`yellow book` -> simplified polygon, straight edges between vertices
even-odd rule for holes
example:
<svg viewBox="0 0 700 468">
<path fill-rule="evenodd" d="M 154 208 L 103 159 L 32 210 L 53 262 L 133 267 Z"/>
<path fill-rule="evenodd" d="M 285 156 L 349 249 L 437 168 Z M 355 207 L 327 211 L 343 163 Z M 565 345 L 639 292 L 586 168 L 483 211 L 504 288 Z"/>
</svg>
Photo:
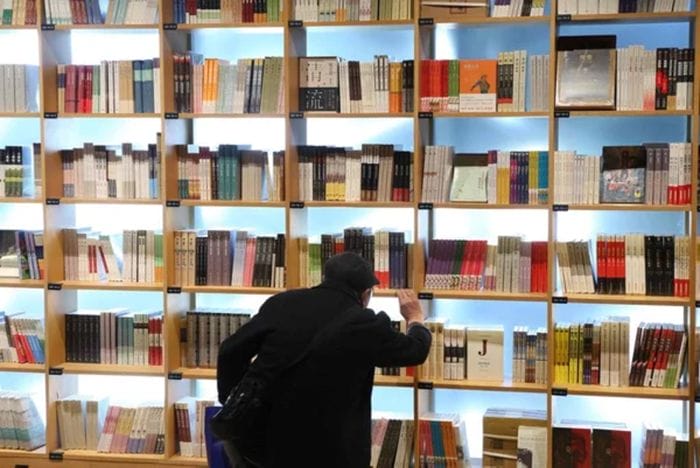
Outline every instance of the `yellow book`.
<svg viewBox="0 0 700 468">
<path fill-rule="evenodd" d="M 528 204 L 537 204 L 537 197 L 538 175 L 538 152 L 534 151 L 529 151 L 528 186 Z"/>
<path fill-rule="evenodd" d="M 568 368 L 568 383 L 573 384 L 577 383 L 577 378 L 578 374 L 577 365 L 578 362 L 577 357 L 578 352 L 577 348 L 578 338 L 577 340 L 578 328 L 578 324 L 574 325 L 571 325 L 569 329 L 569 338 L 568 361 L 569 359 Z"/>
</svg>

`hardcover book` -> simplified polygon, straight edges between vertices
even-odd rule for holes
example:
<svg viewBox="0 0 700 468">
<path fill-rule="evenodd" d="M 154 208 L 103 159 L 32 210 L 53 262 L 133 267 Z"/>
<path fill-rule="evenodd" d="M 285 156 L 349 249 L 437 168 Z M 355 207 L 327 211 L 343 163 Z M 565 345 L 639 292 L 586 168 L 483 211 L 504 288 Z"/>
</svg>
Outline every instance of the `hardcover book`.
<svg viewBox="0 0 700 468">
<path fill-rule="evenodd" d="M 642 146 L 605 146 L 603 150 L 601 169 L 600 199 L 601 203 L 644 203 L 645 199 L 646 157 L 646 149 Z"/>
<path fill-rule="evenodd" d="M 482 60 L 460 60 L 459 110 L 461 112 L 496 112 L 497 68 L 497 60 L 492 60 L 484 59 Z"/>
<path fill-rule="evenodd" d="M 502 327 L 491 327 L 489 328 L 469 328 L 467 332 L 467 377 L 469 380 L 492 381 L 503 381 L 503 358 L 504 332 Z"/>
<path fill-rule="evenodd" d="M 566 36 L 557 38 L 556 108 L 586 109 L 614 109 L 615 102 L 616 36 Z"/>
<path fill-rule="evenodd" d="M 452 184 L 450 194 L 450 201 L 473 202 L 487 202 L 487 190 L 488 158 L 488 154 L 455 154 Z"/>
</svg>

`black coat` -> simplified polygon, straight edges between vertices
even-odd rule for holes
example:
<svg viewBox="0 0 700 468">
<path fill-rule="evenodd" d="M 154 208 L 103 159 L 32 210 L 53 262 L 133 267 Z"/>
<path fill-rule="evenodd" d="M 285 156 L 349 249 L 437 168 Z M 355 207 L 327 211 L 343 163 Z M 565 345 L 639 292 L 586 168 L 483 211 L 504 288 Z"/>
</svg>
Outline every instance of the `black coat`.
<svg viewBox="0 0 700 468">
<path fill-rule="evenodd" d="M 357 294 L 339 284 L 325 282 L 316 288 L 289 291 L 273 296 L 265 302 L 256 316 L 236 333 L 223 342 L 219 353 L 217 373 L 219 400 L 223 401 L 247 370 L 272 384 L 272 408 L 268 425 L 266 447 L 266 468 L 322 467 L 327 468 L 368 468 L 370 460 L 371 426 L 371 398 L 374 368 L 384 366 L 412 366 L 424 362 L 430 349 L 431 334 L 424 326 L 413 325 L 405 335 L 392 329 L 388 315 L 363 308 Z M 320 334 L 305 359 L 280 375 L 280 371 L 302 354 L 319 330 Z"/>
</svg>

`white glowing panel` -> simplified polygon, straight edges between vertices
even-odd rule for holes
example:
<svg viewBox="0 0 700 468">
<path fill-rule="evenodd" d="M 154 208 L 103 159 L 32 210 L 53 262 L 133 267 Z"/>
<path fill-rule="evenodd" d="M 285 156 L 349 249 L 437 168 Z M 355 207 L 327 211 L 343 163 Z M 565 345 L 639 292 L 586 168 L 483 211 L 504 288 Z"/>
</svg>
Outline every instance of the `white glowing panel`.
<svg viewBox="0 0 700 468">
<path fill-rule="evenodd" d="M 196 208 L 195 215 L 195 229 L 212 229 L 246 230 L 256 236 L 270 236 L 285 232 L 285 214 L 283 208 L 259 208 L 247 207 L 235 208 L 213 207 Z"/>
<path fill-rule="evenodd" d="M 26 146 L 30 146 L 41 141 L 40 130 L 40 121 L 38 118 L 34 119 L 24 119 L 0 118 L 0 146 L 19 145 Z"/>
<path fill-rule="evenodd" d="M 96 31 L 92 30 L 73 30 L 70 35 L 72 63 L 85 65 L 98 64 L 103 60 L 120 60 L 151 59 L 160 56 L 160 44 L 158 30 L 131 30 L 127 31 L 109 30 Z"/>
<path fill-rule="evenodd" d="M 323 145 L 355 148 L 359 149 L 361 144 L 394 144 L 397 150 L 413 151 L 413 119 L 393 118 L 389 119 L 375 118 L 332 119 L 310 118 L 307 122 L 308 137 L 306 142 L 310 145 Z"/>
<path fill-rule="evenodd" d="M 78 380 L 78 393 L 92 395 L 99 397 L 109 397 L 109 405 L 129 405 L 133 406 L 147 404 L 163 405 L 165 400 L 165 385 L 162 377 L 128 376 L 94 375 L 86 375 L 82 374 L 77 376 Z"/>
<path fill-rule="evenodd" d="M 434 214 L 434 239 L 466 239 L 470 240 L 477 239 L 487 240 L 494 245 L 497 241 L 498 236 L 520 236 L 527 241 L 546 241 L 548 237 L 548 214 L 546 209 L 540 210 L 534 209 L 492 210 L 435 209 Z"/>
<path fill-rule="evenodd" d="M 0 229 L 43 230 L 43 206 L 39 203 L 0 203 Z"/>
<path fill-rule="evenodd" d="M 308 234 L 310 242 L 320 242 L 320 234 L 342 234 L 345 228 L 358 227 L 371 227 L 373 232 L 380 230 L 392 230 L 405 233 L 407 243 L 413 242 L 413 229 L 414 223 L 413 212 L 412 208 L 377 208 L 373 209 L 363 208 L 310 208 L 308 216 Z"/>
<path fill-rule="evenodd" d="M 251 119 L 195 119 L 193 125 L 193 144 L 215 148 L 222 144 L 235 144 L 247 148 L 271 152 L 285 150 L 285 122 L 283 118 L 255 118 Z"/>
<path fill-rule="evenodd" d="M 0 372 L 0 390 L 5 390 L 21 392 L 29 395 L 35 405 L 41 419 L 45 427 L 46 423 L 46 391 L 45 378 L 44 374 L 40 374 L 17 372 Z"/>
<path fill-rule="evenodd" d="M 76 206 L 76 227 L 90 227 L 95 231 L 105 234 L 120 234 L 125 230 L 152 230 L 161 231 L 163 224 L 163 207 L 156 205 L 115 205 L 88 204 Z"/>
<path fill-rule="evenodd" d="M 75 147 L 82 147 L 85 142 L 102 145 L 121 147 L 122 143 L 132 143 L 134 150 L 147 149 L 147 144 L 153 144 L 157 142 L 157 133 L 161 131 L 161 123 L 159 118 L 118 119 L 110 118 L 71 119 L 63 119 L 47 120 L 45 124 L 47 141 L 51 142 L 54 149 L 71 149 Z"/>
<path fill-rule="evenodd" d="M 0 49 L 2 52 L 0 55 L 0 64 L 12 64 L 39 65 L 38 34 L 36 30 L 22 30 L 8 31 L 0 31 Z"/>
</svg>

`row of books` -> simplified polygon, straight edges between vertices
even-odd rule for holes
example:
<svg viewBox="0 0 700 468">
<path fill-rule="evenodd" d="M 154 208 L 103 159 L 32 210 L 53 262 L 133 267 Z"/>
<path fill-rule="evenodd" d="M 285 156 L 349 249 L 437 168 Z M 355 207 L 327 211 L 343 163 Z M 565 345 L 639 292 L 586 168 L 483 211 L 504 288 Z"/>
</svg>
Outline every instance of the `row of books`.
<svg viewBox="0 0 700 468">
<path fill-rule="evenodd" d="M 598 235 L 595 243 L 596 263 L 596 273 L 593 272 L 589 242 L 583 241 L 557 242 L 555 247 L 564 293 L 600 294 L 619 294 L 688 297 L 689 291 L 689 238 L 685 236 L 647 236 L 640 234 L 627 234 L 625 235 Z"/>
<path fill-rule="evenodd" d="M 686 435 L 679 435 L 675 432 L 664 429 L 655 424 L 651 425 L 647 424 L 644 430 L 644 437 L 642 443 L 642 451 L 641 462 L 644 466 L 663 467 L 683 467 L 689 464 L 688 442 Z"/>
<path fill-rule="evenodd" d="M 465 422 L 456 414 L 444 414 L 426 413 L 418 422 L 418 437 L 421 442 L 419 452 L 420 466 L 460 466 L 469 466 L 470 459 L 466 435 Z"/>
<path fill-rule="evenodd" d="M 41 364 L 45 362 L 45 337 L 42 319 L 25 317 L 23 312 L 15 313 L 7 313 L 0 310 L 0 362 L 27 363 L 34 363 Z"/>
<path fill-rule="evenodd" d="M 35 189 L 32 185 L 31 177 L 32 171 L 40 171 L 42 166 L 32 168 L 35 159 L 32 154 L 32 148 L 25 146 L 6 146 L 0 149 L 0 197 L 21 197 L 34 195 Z M 38 154 L 36 157 L 40 165 L 40 157 Z"/>
<path fill-rule="evenodd" d="M 51 24 L 158 24 L 160 20 L 158 6 L 158 2 L 153 0 L 109 0 L 106 13 L 102 11 L 98 0 L 44 0 L 44 8 L 45 22 Z"/>
<path fill-rule="evenodd" d="M 630 325 L 628 317 L 612 317 L 598 322 L 590 322 L 569 324 L 565 323 L 555 323 L 554 334 L 554 380 L 555 384 L 574 384 L 597 385 L 615 387 L 622 387 L 629 386 L 629 349 Z"/>
<path fill-rule="evenodd" d="M 63 196 L 69 198 L 105 199 L 109 198 L 124 199 L 156 199 L 160 197 L 160 181 L 162 172 L 160 149 L 158 143 L 148 144 L 147 150 L 134 150 L 132 143 L 122 143 L 121 148 L 94 144 L 86 142 L 82 148 L 60 150 L 63 181 Z M 160 142 L 160 133 L 155 140 Z"/>
<path fill-rule="evenodd" d="M 39 67 L 34 65 L 12 64 L 0 64 L 0 78 L 3 84 L 0 88 L 0 112 L 11 113 L 38 112 L 39 107 L 38 102 Z"/>
<path fill-rule="evenodd" d="M 405 20 L 412 19 L 412 3 L 408 0 L 294 0 L 292 4 L 295 20 L 301 20 L 307 22 L 327 22 Z"/>
<path fill-rule="evenodd" d="M 414 367 L 394 367 L 387 366 L 383 367 L 375 367 L 375 376 L 402 376 L 400 377 L 412 376 L 415 374 Z M 402 319 L 400 320 L 391 320 L 391 324 L 393 329 L 398 332 L 405 334 L 407 331 L 407 325 L 406 320 Z"/>
<path fill-rule="evenodd" d="M 691 200 L 691 173 L 692 151 L 690 143 L 648 143 L 643 145 L 633 146 L 603 146 L 601 155 L 580 155 L 573 151 L 559 151 L 555 152 L 554 175 L 554 204 L 636 203 L 654 205 L 676 205 L 689 204 Z"/>
<path fill-rule="evenodd" d="M 497 60 L 422 60 L 420 66 L 420 96 L 421 112 L 524 112 L 526 107 L 526 83 L 528 58 L 526 50 L 499 52 Z M 546 79 L 542 77 L 545 84 Z"/>
<path fill-rule="evenodd" d="M 482 452 L 483 466 L 507 466 L 527 468 L 533 468 L 547 466 L 547 441 L 548 437 L 547 418 L 546 412 L 541 410 L 533 410 L 491 407 L 487 409 L 482 418 L 482 427 L 483 433 Z"/>
<path fill-rule="evenodd" d="M 44 248 L 42 232 L 15 230 L 0 230 L 0 278 L 12 278 L 36 280 L 45 278 Z"/>
<path fill-rule="evenodd" d="M 645 13 L 678 12 L 689 11 L 690 5 L 688 0 L 601 0 L 597 1 L 585 0 L 564 0 L 558 4 L 558 14 L 604 14 L 627 13 Z"/>
<path fill-rule="evenodd" d="M 205 425 L 205 408 L 217 405 L 216 399 L 212 398 L 203 398 L 186 397 L 179 399 L 174 405 L 176 433 L 176 438 L 179 454 L 183 457 L 189 457 L 206 458 L 207 454 L 206 450 Z"/>
<path fill-rule="evenodd" d="M 682 378 L 687 341 L 687 334 L 684 326 L 664 323 L 642 323 L 637 329 L 629 377 L 629 386 L 677 388 Z"/>
<path fill-rule="evenodd" d="M 164 454 L 164 411 L 162 406 L 148 404 L 136 407 L 109 405 L 107 398 L 97 398 L 87 395 L 72 395 L 57 400 L 58 430 L 62 449 L 67 450 L 73 449 L 94 450 L 103 453 L 125 453 Z"/>
<path fill-rule="evenodd" d="M 31 396 L 27 393 L 5 390 L 0 390 L 0 428 L 2 428 L 2 437 L 0 437 L 0 449 L 31 451 L 43 446 L 46 444 L 45 427 L 42 419 Z"/>
<path fill-rule="evenodd" d="M 455 153 L 453 146 L 433 145 L 424 147 L 424 158 L 422 200 L 426 202 L 445 202 L 449 201 L 486 203 L 493 204 L 546 204 L 548 199 L 548 151 L 508 151 L 492 150 L 487 153 Z"/>
<path fill-rule="evenodd" d="M 145 60 L 123 60 L 103 61 L 95 65 L 59 64 L 57 73 L 58 113 L 160 113 L 160 95 L 161 83 L 160 58 Z"/>
<path fill-rule="evenodd" d="M 254 236 L 246 231 L 212 230 L 201 232 L 190 230 L 174 232 L 175 285 L 181 286 L 207 285 L 249 287 L 270 287 L 283 288 L 285 283 L 285 234 L 279 234 L 275 236 Z"/>
<path fill-rule="evenodd" d="M 547 356 L 547 330 L 544 328 L 539 328 L 532 330 L 524 326 L 515 326 L 513 332 L 512 382 L 516 383 L 527 383 L 546 384 L 548 354 Z"/>
<path fill-rule="evenodd" d="M 210 1 L 200 0 L 173 0 L 173 20 L 179 24 L 201 24 L 224 23 L 228 24 L 253 23 L 267 23 L 280 21 L 283 5 L 280 0 L 214 0 Z"/>
<path fill-rule="evenodd" d="M 543 16 L 544 14 L 545 0 L 495 0 L 493 3 L 489 2 L 490 6 L 490 17 L 528 17 Z"/>
<path fill-rule="evenodd" d="M 15 26 L 20 25 L 37 25 L 37 8 L 36 0 L 22 0 L 20 1 L 4 2 L 0 10 L 0 19 L 2 25 L 11 25 Z"/>
<path fill-rule="evenodd" d="M 634 110 L 638 111 L 669 110 L 689 110 L 693 108 L 694 57 L 695 51 L 691 48 L 661 48 L 648 50 L 640 45 L 636 45 L 617 49 L 616 109 L 625 111 Z"/>
<path fill-rule="evenodd" d="M 379 230 L 374 233 L 368 228 L 349 228 L 344 230 L 344 234 L 321 234 L 320 243 L 310 242 L 308 238 L 299 238 L 299 248 L 300 260 L 299 264 L 300 282 L 303 287 L 310 287 L 320 283 L 322 279 L 325 262 L 333 255 L 347 251 L 355 252 L 363 256 L 370 264 L 374 265 L 375 276 L 380 280 L 379 288 L 405 288 L 409 286 L 410 264 L 409 246 L 403 232 L 394 232 Z"/>
<path fill-rule="evenodd" d="M 372 418 L 371 425 L 370 467 L 377 468 L 408 468 L 411 464 L 413 458 L 414 436 L 414 421 L 412 420 L 389 418 L 381 417 L 383 418 Z"/>
<path fill-rule="evenodd" d="M 241 58 L 234 63 L 227 60 L 212 58 L 205 58 L 202 54 L 188 52 L 173 55 L 174 69 L 173 76 L 175 107 L 176 112 L 191 113 L 282 113 L 284 108 L 284 70 L 282 57 L 248 58 Z"/>
<path fill-rule="evenodd" d="M 65 350 L 67 362 L 145 366 L 158 366 L 163 364 L 163 312 L 131 312 L 125 309 L 100 310 L 80 310 L 65 314 Z"/>
<path fill-rule="evenodd" d="M 323 146 L 297 146 L 299 166 L 299 200 L 342 201 L 411 201 L 412 183 L 412 153 L 407 151 L 397 151 L 392 144 L 362 144 L 360 150 Z"/>
<path fill-rule="evenodd" d="M 178 195 L 179 199 L 257 201 L 261 200 L 280 201 L 284 199 L 284 151 L 276 151 L 272 153 L 272 161 L 270 165 L 270 155 L 265 151 L 240 148 L 236 145 L 222 144 L 213 150 L 206 146 L 175 145 L 178 167 Z"/>
<path fill-rule="evenodd" d="M 236 332 L 249 321 L 253 312 L 253 310 L 204 308 L 188 311 L 181 320 L 180 327 L 180 348 L 182 365 L 189 368 L 216 368 L 219 346 L 228 337 Z"/>
<path fill-rule="evenodd" d="M 547 291 L 547 241 L 525 241 L 516 236 L 498 236 L 497 244 L 493 245 L 484 240 L 431 239 L 429 249 L 425 281 L 425 287 L 429 289 L 444 289 L 478 291 L 480 290 L 513 293 L 542 293 Z"/>
<path fill-rule="evenodd" d="M 323 111 L 347 113 L 397 113 L 413 111 L 413 60 L 406 60 L 392 63 L 387 55 L 375 55 L 373 61 L 362 62 L 334 57 L 299 57 L 299 111 Z"/>
<path fill-rule="evenodd" d="M 150 230 L 124 230 L 122 236 L 122 248 L 123 256 L 120 260 L 113 250 L 110 236 L 101 234 L 87 230 L 67 228 L 63 229 L 64 279 L 68 281 L 99 281 L 145 283 L 161 283 L 163 279 L 163 235 Z"/>
</svg>

